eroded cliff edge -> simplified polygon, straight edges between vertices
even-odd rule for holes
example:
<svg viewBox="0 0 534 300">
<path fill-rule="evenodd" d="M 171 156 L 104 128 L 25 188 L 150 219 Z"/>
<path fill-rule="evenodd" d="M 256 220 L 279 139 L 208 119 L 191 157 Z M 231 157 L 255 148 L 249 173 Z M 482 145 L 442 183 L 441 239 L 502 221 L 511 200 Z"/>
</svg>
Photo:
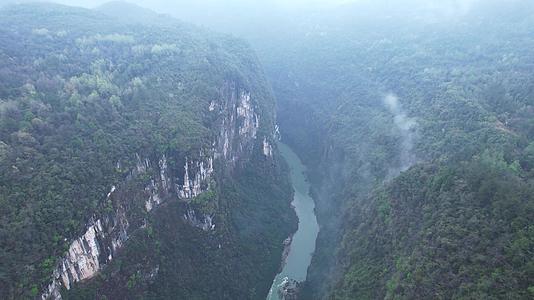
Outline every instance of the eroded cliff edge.
<svg viewBox="0 0 534 300">
<path fill-rule="evenodd" d="M 127 25 L 97 12 L 47 4 L 9 6 L 0 11 L 3 26 L 12 30 L 0 33 L 0 39 L 15 37 L 15 42 L 3 45 L 0 52 L 4 60 L 0 96 L 2 111 L 2 181 L 11 183 L 2 189 L 2 198 L 13 203 L 21 203 L 32 210 L 21 210 L 16 205 L 3 213 L 1 250 L 7 260 L 2 260 L 2 270 L 8 270 L 8 277 L 0 280 L 0 292 L 9 299 L 24 298 L 57 299 L 107 297 L 111 299 L 124 299 L 136 296 L 222 299 L 263 299 L 279 266 L 284 240 L 295 228 L 295 216 L 290 208 L 291 192 L 286 170 L 275 144 L 274 101 L 255 56 L 247 45 L 231 37 L 218 35 L 170 20 L 157 25 Z M 36 238 L 30 242 L 16 237 L 36 234 Z M 20 227 L 7 226 L 23 219 Z"/>
</svg>

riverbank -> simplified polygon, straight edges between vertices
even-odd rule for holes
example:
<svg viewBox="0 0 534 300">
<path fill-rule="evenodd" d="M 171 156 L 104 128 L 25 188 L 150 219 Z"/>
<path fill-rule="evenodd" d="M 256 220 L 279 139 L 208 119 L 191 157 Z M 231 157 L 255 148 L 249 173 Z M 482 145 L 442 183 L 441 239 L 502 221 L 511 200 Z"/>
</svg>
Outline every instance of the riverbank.
<svg viewBox="0 0 534 300">
<path fill-rule="evenodd" d="M 294 196 L 292 204 L 299 220 L 299 225 L 297 230 L 293 236 L 290 244 L 286 248 L 288 251 L 282 271 L 275 277 L 271 290 L 267 298 L 269 300 L 280 300 L 278 293 L 278 289 L 288 279 L 300 282 L 306 280 L 307 270 L 311 262 L 311 259 L 315 249 L 315 242 L 319 229 L 315 213 L 315 204 L 309 193 L 310 189 L 310 185 L 306 179 L 306 168 L 302 163 L 297 155 L 286 144 L 279 144 L 280 150 L 289 166 L 291 179 L 294 191 Z"/>
</svg>

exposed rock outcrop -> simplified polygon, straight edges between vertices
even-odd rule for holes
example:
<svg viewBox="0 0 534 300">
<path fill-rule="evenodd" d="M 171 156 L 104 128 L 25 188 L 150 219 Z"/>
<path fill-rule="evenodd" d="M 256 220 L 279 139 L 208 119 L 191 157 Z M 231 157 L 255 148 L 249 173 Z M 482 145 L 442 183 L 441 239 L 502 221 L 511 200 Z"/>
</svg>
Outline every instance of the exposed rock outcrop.
<svg viewBox="0 0 534 300">
<path fill-rule="evenodd" d="M 273 149 L 273 148 L 269 142 L 268 143 L 267 138 L 264 138 L 263 143 L 263 154 L 268 157 L 272 157 Z"/>
<path fill-rule="evenodd" d="M 226 100 L 219 105 L 219 120 L 218 128 L 220 128 L 216 143 L 216 158 L 222 157 L 231 168 L 243 155 L 252 151 L 260 124 L 260 118 L 254 105 L 251 100 L 251 94 L 247 91 L 237 87 L 235 83 L 227 83 L 221 90 L 221 98 Z"/>
<path fill-rule="evenodd" d="M 65 256 L 61 258 L 54 271 L 51 282 L 41 296 L 42 299 L 61 299 L 60 291 L 62 286 L 69 290 L 73 283 L 91 278 L 100 270 L 102 266 L 111 261 L 116 253 L 128 238 L 127 232 L 129 224 L 123 207 L 119 207 L 116 211 L 114 215 L 108 215 L 98 218 L 95 216 L 88 222 L 87 229 L 83 235 L 72 242 Z M 114 185 L 107 197 L 107 201 L 111 201 L 111 196 L 116 190 Z"/>
<path fill-rule="evenodd" d="M 197 217 L 197 214 L 194 209 L 188 209 L 186 213 L 185 215 L 184 213 L 184 220 L 185 220 L 190 224 L 195 227 L 199 228 L 205 231 L 215 230 L 215 225 L 213 221 L 213 217 L 210 215 L 205 214 L 201 214 L 200 217 Z"/>
<path fill-rule="evenodd" d="M 134 164 L 122 183 L 112 187 L 106 198 L 106 207 L 113 207 L 112 211 L 94 215 L 87 224 L 85 232 L 70 243 L 68 251 L 59 261 L 54 271 L 50 282 L 41 295 L 41 299 L 61 299 L 61 288 L 70 289 L 74 283 L 94 277 L 106 264 L 110 263 L 128 239 L 130 232 L 144 225 L 129 219 L 125 203 L 132 200 L 122 195 L 114 195 L 120 192 L 125 183 L 141 176 L 151 176 L 144 190 L 145 199 L 144 208 L 148 214 L 167 199 L 174 198 L 188 203 L 192 199 L 211 188 L 210 184 L 214 179 L 214 159 L 221 160 L 224 168 L 232 169 L 239 160 L 249 157 L 253 151 L 259 128 L 259 116 L 253 103 L 249 92 L 240 88 L 234 83 L 228 82 L 221 90 L 220 100 L 209 103 L 208 111 L 218 114 L 217 120 L 213 125 L 219 132 L 213 143 L 213 149 L 201 149 L 194 158 L 186 158 L 183 167 L 169 165 L 169 158 L 165 154 L 155 160 L 136 153 L 133 158 Z M 200 213 L 189 207 L 184 215 L 184 221 L 204 231 L 215 231 L 214 215 Z M 265 137 L 263 144 L 263 154 L 272 157 L 272 147 Z M 114 169 L 122 172 L 127 163 L 118 160 Z M 175 161 L 184 161 L 184 158 L 175 158 Z"/>
<path fill-rule="evenodd" d="M 287 259 L 291 250 L 291 244 L 293 239 L 293 235 L 291 235 L 283 241 L 283 246 L 284 246 L 282 254 L 282 258 L 279 270 L 279 274 L 283 270 L 287 263 Z"/>
<path fill-rule="evenodd" d="M 300 283 L 297 281 L 286 277 L 280 285 L 279 284 L 278 291 L 278 295 L 280 299 L 287 300 L 297 300 L 298 298 Z"/>
<path fill-rule="evenodd" d="M 213 164 L 213 157 L 208 157 L 205 161 L 201 159 L 196 161 L 186 159 L 186 162 L 184 168 L 184 173 L 183 184 L 176 186 L 178 197 L 182 199 L 191 199 L 199 195 L 205 191 L 209 188 L 209 180 L 214 171 Z M 202 151 L 201 156 L 202 158 Z"/>
</svg>

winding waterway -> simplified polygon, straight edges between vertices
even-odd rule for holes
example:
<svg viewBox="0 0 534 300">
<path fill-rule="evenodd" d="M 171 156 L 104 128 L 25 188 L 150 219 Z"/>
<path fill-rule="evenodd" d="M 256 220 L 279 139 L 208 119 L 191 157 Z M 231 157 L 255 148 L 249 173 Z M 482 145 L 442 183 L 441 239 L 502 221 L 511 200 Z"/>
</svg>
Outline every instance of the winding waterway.
<svg viewBox="0 0 534 300">
<path fill-rule="evenodd" d="M 306 169 L 296 154 L 286 144 L 279 144 L 279 148 L 290 168 L 290 174 L 294 191 L 294 198 L 292 202 L 299 220 L 298 230 L 293 237 L 289 254 L 282 272 L 277 275 L 270 290 L 267 300 L 280 300 L 277 292 L 279 287 L 283 283 L 286 278 L 295 280 L 301 282 L 306 279 L 307 270 L 310 264 L 313 253 L 315 249 L 315 243 L 319 229 L 314 210 L 315 206 L 313 199 L 309 195 L 310 186 L 306 179 L 305 173 Z"/>
</svg>

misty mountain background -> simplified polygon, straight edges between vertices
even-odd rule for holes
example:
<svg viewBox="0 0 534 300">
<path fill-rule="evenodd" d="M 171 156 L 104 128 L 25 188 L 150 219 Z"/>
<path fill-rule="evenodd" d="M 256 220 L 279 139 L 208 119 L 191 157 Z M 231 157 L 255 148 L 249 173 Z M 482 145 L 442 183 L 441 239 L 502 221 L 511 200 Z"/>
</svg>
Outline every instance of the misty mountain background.
<svg viewBox="0 0 534 300">
<path fill-rule="evenodd" d="M 207 26 L 215 30 L 229 32 L 240 35 L 252 35 L 252 28 L 262 27 L 266 28 L 270 27 L 282 29 L 287 26 L 297 27 L 310 20 L 333 19 L 339 24 L 344 18 L 373 20 L 380 19 L 393 19 L 398 17 L 423 20 L 430 22 L 449 20 L 456 20 L 463 17 L 472 17 L 483 14 L 514 15 L 515 18 L 527 15 L 532 8 L 531 1 L 525 0 L 406 0 L 399 1 L 385 0 L 372 1 L 368 0 L 292 0 L 288 1 L 274 0 L 253 1 L 249 0 L 156 0 L 152 1 L 140 0 L 124 1 L 163 14 L 168 14 L 187 22 Z M 56 1 L 42 1 L 89 8 L 97 8 L 104 4 L 110 5 L 119 3 L 123 1 L 87 0 L 58 0 Z M 18 3 L 41 2 L 28 0 L 2 0 L 0 5 Z M 254 31 L 258 34 L 265 33 L 260 31 Z"/>
</svg>

